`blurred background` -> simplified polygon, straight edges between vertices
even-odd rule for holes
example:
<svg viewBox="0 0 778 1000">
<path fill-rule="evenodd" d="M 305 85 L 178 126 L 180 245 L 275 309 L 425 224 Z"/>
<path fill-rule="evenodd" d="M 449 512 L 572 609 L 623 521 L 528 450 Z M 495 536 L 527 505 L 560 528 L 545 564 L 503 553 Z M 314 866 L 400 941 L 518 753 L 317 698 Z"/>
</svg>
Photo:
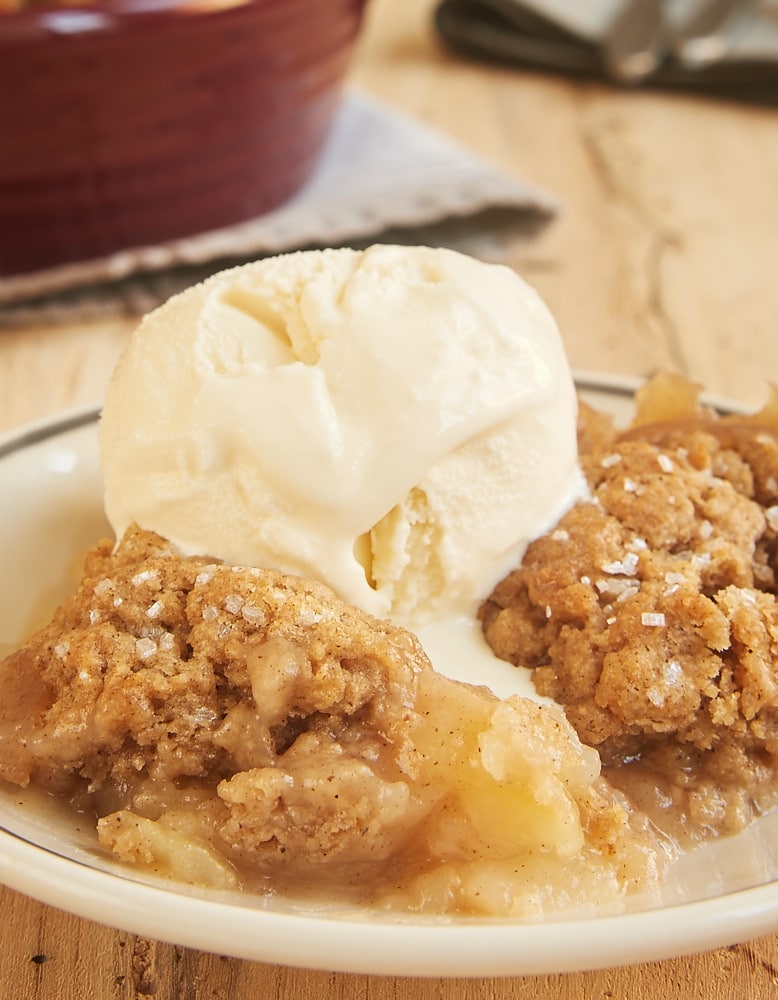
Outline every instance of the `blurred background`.
<svg viewBox="0 0 778 1000">
<path fill-rule="evenodd" d="M 363 14 L 359 0 L 265 4 L 277 24 L 278 38 L 254 59 L 242 49 L 238 69 L 219 71 L 218 57 L 249 29 L 231 21 L 218 49 L 215 34 L 199 40 L 211 90 L 225 84 L 227 96 L 217 103 L 217 132 L 188 128 L 200 143 L 168 177 L 161 204 L 177 199 L 181 231 L 160 229 L 127 251 L 108 242 L 100 249 L 34 260 L 48 233 L 10 235 L 25 202 L 11 167 L 25 129 L 40 138 L 41 122 L 23 123 L 22 102 L 58 90 L 45 60 L 40 73 L 1 88 L 0 118 L 16 124 L 0 130 L 0 203 L 7 214 L 0 229 L 0 390 L 6 399 L 5 421 L 17 422 L 37 411 L 14 376 L 18 366 L 50 365 L 51 352 L 61 355 L 62 387 L 52 391 L 48 406 L 100 395 L 106 371 L 141 313 L 172 291 L 226 264 L 299 246 L 367 243 L 374 239 L 448 243 L 515 268 L 537 287 L 557 317 L 574 367 L 642 377 L 660 367 L 680 371 L 714 392 L 758 404 L 765 396 L 767 373 L 778 368 L 774 321 L 778 308 L 778 194 L 778 125 L 770 44 L 778 24 L 772 4 L 702 4 L 695 61 L 681 62 L 680 51 L 695 52 L 678 27 L 678 2 L 593 0 L 575 5 L 507 0 L 369 0 Z M 236 184 L 218 177 L 230 149 L 263 168 L 274 150 L 283 153 L 272 173 L 277 204 L 254 199 L 221 219 L 185 190 L 197 170 L 214 172 L 208 184 L 213 197 L 234 193 Z M 239 84 L 257 86 L 282 81 L 281 96 L 292 104 L 272 124 L 270 153 L 240 136 L 268 142 L 234 93 Z M 0 74 L 8 72 L 13 48 L 29 55 L 40 42 L 40 19 L 34 29 L 24 13 L 0 17 Z M 45 138 L 55 159 L 56 138 L 84 126 L 85 92 L 76 89 Z M 116 2 L 75 8 L 80 33 L 95 38 Z M 202 72 L 179 91 L 168 117 L 202 99 Z M 47 15 L 48 52 L 61 51 L 71 32 L 55 15 Z M 122 68 L 122 101 L 152 73 L 140 63 Z M 87 125 L 115 120 L 122 108 L 104 100 Z M 83 71 L 111 66 L 111 38 L 102 56 L 84 55 Z M 256 96 L 255 122 L 271 117 L 277 97 Z M 305 6 L 326 11 L 330 30 L 314 58 L 322 28 Z M 121 183 L 112 193 L 121 210 L 136 188 Z M 307 158 L 300 173 L 291 175 L 302 137 Z M 84 140 L 67 145 L 72 169 Z M 108 138 L 100 152 L 105 164 L 116 151 Z M 39 153 L 37 170 L 43 178 L 50 163 Z M 244 11 L 252 4 L 215 10 L 219 15 Z M 133 224 L 143 221 L 135 210 L 124 212 Z M 165 115 L 156 127 L 169 137 Z M 285 25 L 283 9 L 296 11 Z"/>
</svg>

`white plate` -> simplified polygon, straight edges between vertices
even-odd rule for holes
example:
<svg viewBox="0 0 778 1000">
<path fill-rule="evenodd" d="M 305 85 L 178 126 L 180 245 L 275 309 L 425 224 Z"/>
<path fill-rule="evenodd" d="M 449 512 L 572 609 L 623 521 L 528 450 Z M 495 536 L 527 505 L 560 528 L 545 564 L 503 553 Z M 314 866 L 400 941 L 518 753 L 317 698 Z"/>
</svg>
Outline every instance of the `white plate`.
<svg viewBox="0 0 778 1000">
<path fill-rule="evenodd" d="M 729 944 L 778 929 L 778 824 L 778 814 L 761 821 L 744 834 L 698 850 L 675 866 L 659 904 L 637 900 L 626 914 L 525 924 L 515 922 L 377 915 L 363 910 L 295 905 L 282 899 L 193 889 L 140 876 L 103 859 L 95 852 L 93 834 L 66 817 L 53 823 L 51 808 L 42 808 L 34 795 L 8 788 L 0 793 L 0 881 L 44 902 L 98 922 L 184 946 L 267 962 L 340 971 L 393 975 L 486 976 L 566 972 L 658 959 Z M 73 559 L 109 530 L 103 518 L 96 441 L 97 409 L 93 408 L 38 424 L 0 439 L 0 650 L 16 643 L 74 584 L 67 570 Z M 587 375 L 580 380 L 590 400 L 619 414 L 627 414 L 634 382 Z"/>
</svg>

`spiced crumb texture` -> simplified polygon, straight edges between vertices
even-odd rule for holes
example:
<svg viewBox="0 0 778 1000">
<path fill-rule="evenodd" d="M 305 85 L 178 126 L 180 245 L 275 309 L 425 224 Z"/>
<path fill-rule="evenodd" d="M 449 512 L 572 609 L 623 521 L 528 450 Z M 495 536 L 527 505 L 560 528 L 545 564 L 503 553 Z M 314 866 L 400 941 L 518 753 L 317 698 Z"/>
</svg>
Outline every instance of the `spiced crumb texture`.
<svg viewBox="0 0 778 1000">
<path fill-rule="evenodd" d="M 778 506 L 778 406 L 775 399 L 754 416 L 720 416 L 701 404 L 695 387 L 667 374 L 652 381 L 638 395 L 634 423 L 621 432 L 592 408 L 580 407 L 580 446 L 591 497 L 575 505 L 554 529 L 531 544 L 520 567 L 497 587 L 480 612 L 487 640 L 499 657 L 532 669 L 536 690 L 560 703 L 584 743 L 599 749 L 608 777 L 662 825 L 683 838 L 695 839 L 739 830 L 774 802 L 778 712 L 778 616 L 776 605 Z"/>
<path fill-rule="evenodd" d="M 115 550 L 107 541 L 88 555 L 82 586 L 45 627 L 0 665 L 6 697 L 0 710 L 0 777 L 23 787 L 31 783 L 65 800 L 96 823 L 100 845 L 108 854 L 144 872 L 218 890 L 246 890 L 327 904 L 350 903 L 414 912 L 507 915 L 534 920 L 555 912 L 621 908 L 626 893 L 656 888 L 667 855 L 647 821 L 599 776 L 597 752 L 583 746 L 562 713 L 519 698 L 500 701 L 486 689 L 455 683 L 434 671 L 414 634 L 344 604 L 324 585 L 277 573 L 182 557 L 162 537 L 132 527 Z"/>
</svg>

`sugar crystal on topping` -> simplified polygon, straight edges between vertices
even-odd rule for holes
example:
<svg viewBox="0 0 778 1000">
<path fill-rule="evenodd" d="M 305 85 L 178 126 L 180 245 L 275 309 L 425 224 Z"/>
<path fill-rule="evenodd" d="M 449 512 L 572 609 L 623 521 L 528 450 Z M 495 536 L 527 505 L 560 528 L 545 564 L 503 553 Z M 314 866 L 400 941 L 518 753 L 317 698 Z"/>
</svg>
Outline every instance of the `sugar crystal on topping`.
<svg viewBox="0 0 778 1000">
<path fill-rule="evenodd" d="M 138 658 L 143 661 L 154 655 L 157 651 L 157 643 L 152 639 L 148 637 L 142 637 L 137 639 L 135 645 Z"/>
<path fill-rule="evenodd" d="M 663 672 L 665 682 L 669 685 L 677 684 L 683 674 L 683 670 L 681 665 L 676 659 L 668 662 L 664 665 Z"/>
<path fill-rule="evenodd" d="M 636 573 L 639 563 L 639 556 L 635 553 L 628 553 L 623 560 L 618 560 L 602 563 L 600 567 L 605 573 L 616 575 L 623 575 L 632 576 Z"/>
<path fill-rule="evenodd" d="M 639 580 L 633 578 L 613 577 L 601 578 L 595 581 L 595 587 L 601 595 L 611 597 L 617 600 L 623 600 L 639 591 L 640 585 Z"/>
<path fill-rule="evenodd" d="M 265 611 L 260 607 L 248 604 L 244 604 L 240 611 L 241 616 L 247 623 L 259 625 L 264 623 L 266 619 Z"/>
<path fill-rule="evenodd" d="M 246 601 L 240 594 L 230 594 L 224 598 L 223 605 L 225 609 L 232 614 L 238 614 Z"/>
<path fill-rule="evenodd" d="M 159 648 L 166 652 L 171 652 L 175 647 L 175 636 L 170 632 L 164 631 L 159 638 Z"/>
</svg>

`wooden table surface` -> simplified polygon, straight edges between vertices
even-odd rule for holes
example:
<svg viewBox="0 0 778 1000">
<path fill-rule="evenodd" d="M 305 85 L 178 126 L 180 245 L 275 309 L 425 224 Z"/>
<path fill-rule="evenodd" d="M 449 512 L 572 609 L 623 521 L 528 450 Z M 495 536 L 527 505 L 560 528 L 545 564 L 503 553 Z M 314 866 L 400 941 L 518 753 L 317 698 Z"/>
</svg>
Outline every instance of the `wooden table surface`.
<svg viewBox="0 0 778 1000">
<path fill-rule="evenodd" d="M 373 0 L 353 70 L 353 79 L 369 91 L 408 110 L 525 179 L 548 189 L 562 201 L 562 213 L 544 232 L 511 248 L 509 262 L 537 286 L 558 318 L 573 366 L 639 376 L 664 367 L 682 372 L 716 392 L 757 406 L 765 397 L 768 379 L 778 376 L 778 111 L 669 94 L 616 92 L 604 86 L 474 63 L 444 51 L 430 25 L 431 0 Z M 573 974 L 480 980 L 387 978 L 294 970 L 191 951 L 98 926 L 4 890 L 0 926 L 0 998 L 35 1000 L 264 997 L 393 1000 L 508 998 L 757 998 L 778 996 L 778 935 L 659 963 Z M 99 400 L 110 370 L 135 321 L 125 318 L 68 324 L 0 328 L 0 431 L 80 402 Z"/>
</svg>

